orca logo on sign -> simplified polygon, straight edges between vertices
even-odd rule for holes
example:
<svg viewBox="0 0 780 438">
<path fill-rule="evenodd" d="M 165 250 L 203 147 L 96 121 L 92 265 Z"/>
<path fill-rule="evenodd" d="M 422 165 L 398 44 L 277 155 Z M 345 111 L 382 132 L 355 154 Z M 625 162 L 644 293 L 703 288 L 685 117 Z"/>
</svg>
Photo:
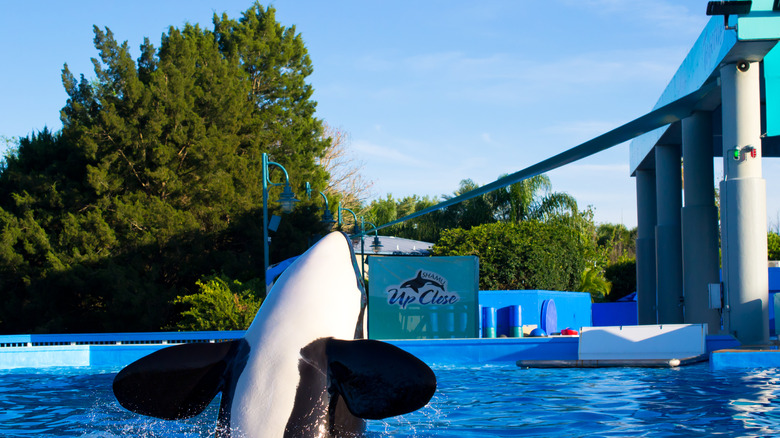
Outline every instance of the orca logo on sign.
<svg viewBox="0 0 780 438">
<path fill-rule="evenodd" d="M 435 305 L 447 305 L 456 303 L 461 299 L 457 292 L 448 292 L 446 289 L 447 282 L 443 277 L 435 273 L 423 270 L 419 270 L 415 277 L 404 282 L 399 286 L 391 286 L 386 290 L 387 296 L 387 301 L 389 305 L 396 305 L 405 310 L 409 304 L 417 304 L 422 306 Z"/>
</svg>

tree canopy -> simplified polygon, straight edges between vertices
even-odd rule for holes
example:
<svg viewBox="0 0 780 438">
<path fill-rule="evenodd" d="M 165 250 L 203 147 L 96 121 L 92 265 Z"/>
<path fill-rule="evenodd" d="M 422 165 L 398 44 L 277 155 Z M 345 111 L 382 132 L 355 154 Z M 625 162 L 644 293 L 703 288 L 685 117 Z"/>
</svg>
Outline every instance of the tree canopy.
<svg viewBox="0 0 780 438">
<path fill-rule="evenodd" d="M 511 290 L 534 289 L 567 291 L 578 290 L 581 275 L 586 265 L 586 253 L 576 231 L 562 224 L 544 223 L 537 221 L 525 221 L 520 223 L 492 223 L 474 227 L 469 230 L 455 229 L 445 231 L 433 250 L 434 255 L 444 256 L 455 255 L 477 255 L 480 260 L 479 288 L 485 290 Z"/>
<path fill-rule="evenodd" d="M 135 61 L 126 43 L 118 43 L 110 29 L 93 28 L 98 57 L 93 59 L 95 78 L 75 77 L 66 64 L 61 76 L 68 98 L 61 112 L 63 129 L 55 134 L 47 130 L 19 140 L 18 150 L 7 158 L 0 182 L 0 332 L 155 330 L 175 323 L 175 297 L 188 294 L 203 275 L 214 271 L 244 281 L 262 277 L 261 205 L 262 201 L 262 152 L 286 168 L 297 188 L 308 180 L 316 190 L 326 188 L 328 174 L 318 162 L 328 145 L 307 78 L 313 68 L 300 34 L 276 22 L 274 9 L 255 4 L 237 20 L 215 14 L 212 31 L 188 24 L 181 29 L 171 26 L 156 49 L 146 38 Z M 286 219 L 276 234 L 272 246 L 272 263 L 303 251 L 309 243 L 300 230 L 319 230 L 310 204 Z"/>
<path fill-rule="evenodd" d="M 518 223 L 528 220 L 548 221 L 568 217 L 577 221 L 581 216 L 575 199 L 567 193 L 552 192 L 552 185 L 548 177 L 543 174 L 519 182 L 427 214 L 381 231 L 384 234 L 431 242 L 437 242 L 443 230 L 458 228 L 469 229 L 475 226 L 496 222 L 507 222 Z M 363 209 L 362 213 L 368 221 L 379 225 L 387 223 L 438 204 L 440 201 L 431 197 L 408 196 L 400 199 L 394 199 L 389 193 L 386 198 L 376 199 Z M 471 179 L 463 179 L 452 195 L 441 195 L 443 200 L 451 199 L 479 188 L 478 184 Z"/>
</svg>

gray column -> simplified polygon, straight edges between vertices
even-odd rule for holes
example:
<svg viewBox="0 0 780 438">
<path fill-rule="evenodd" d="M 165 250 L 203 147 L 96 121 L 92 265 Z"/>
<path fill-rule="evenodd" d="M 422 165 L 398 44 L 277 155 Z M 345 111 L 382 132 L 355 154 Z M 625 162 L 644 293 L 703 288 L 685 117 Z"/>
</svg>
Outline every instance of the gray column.
<svg viewBox="0 0 780 438">
<path fill-rule="evenodd" d="M 637 169 L 636 174 L 637 208 L 636 270 L 637 280 L 638 324 L 657 324 L 656 264 L 655 229 L 657 222 L 656 178 L 654 169 Z"/>
<path fill-rule="evenodd" d="M 727 303 L 725 318 L 728 332 L 745 344 L 765 344 L 769 341 L 766 204 L 766 184 L 761 175 L 761 149 L 759 63 L 740 62 L 723 66 L 720 70 L 722 82 L 722 99 L 724 179 L 721 183 L 721 224 L 724 285 Z"/>
<path fill-rule="evenodd" d="M 656 247 L 658 320 L 658 324 L 670 324 L 683 323 L 682 265 L 681 219 L 682 197 L 681 154 L 679 145 L 655 145 L 656 169 L 657 213 L 658 222 L 656 228 Z"/>
<path fill-rule="evenodd" d="M 706 323 L 710 334 L 720 333 L 721 318 L 718 310 L 709 308 L 708 283 L 719 283 L 718 225 L 717 210 L 714 200 L 713 142 L 711 112 L 697 112 L 682 121 L 684 189 L 684 205 L 682 213 L 683 277 L 684 312 L 684 323 Z"/>
</svg>

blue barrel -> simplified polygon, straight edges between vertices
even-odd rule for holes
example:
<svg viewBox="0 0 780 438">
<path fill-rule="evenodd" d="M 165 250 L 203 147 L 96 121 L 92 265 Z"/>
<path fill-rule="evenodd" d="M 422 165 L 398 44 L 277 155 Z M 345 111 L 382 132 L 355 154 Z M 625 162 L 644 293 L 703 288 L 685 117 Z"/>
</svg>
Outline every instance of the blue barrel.
<svg viewBox="0 0 780 438">
<path fill-rule="evenodd" d="M 482 339 L 483 335 L 483 326 L 484 314 L 483 307 L 482 305 L 478 305 L 477 320 L 477 326 L 478 332 L 477 337 Z"/>
<path fill-rule="evenodd" d="M 483 307 L 483 316 L 482 320 L 483 330 L 483 337 L 488 338 L 496 338 L 497 334 L 497 309 L 493 307 Z"/>
<path fill-rule="evenodd" d="M 511 337 L 523 337 L 522 324 L 521 305 L 514 305 L 510 306 L 509 319 L 509 331 Z"/>
</svg>

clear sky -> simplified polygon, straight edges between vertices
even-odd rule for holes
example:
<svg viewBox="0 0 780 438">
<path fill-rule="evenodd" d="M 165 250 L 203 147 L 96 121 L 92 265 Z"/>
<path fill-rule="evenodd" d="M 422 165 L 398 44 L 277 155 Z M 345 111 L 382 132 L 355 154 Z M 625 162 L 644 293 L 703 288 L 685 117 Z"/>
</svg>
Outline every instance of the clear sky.
<svg viewBox="0 0 780 438">
<path fill-rule="evenodd" d="M 375 197 L 451 194 L 465 177 L 482 185 L 570 148 L 649 112 L 706 23 L 706 0 L 561 0 L 527 1 L 501 0 L 352 1 L 278 0 L 270 3 L 277 9 L 277 20 L 287 26 L 294 25 L 306 43 L 315 71 L 309 80 L 315 90 L 319 118 L 349 133 L 353 155 L 364 163 L 364 175 L 372 181 Z M 0 136 L 19 137 L 44 128 L 60 129 L 59 111 L 67 101 L 60 75 L 65 62 L 76 75 L 94 76 L 90 58 L 98 56 L 93 44 L 92 24 L 110 28 L 119 41 L 128 41 L 135 58 L 144 36 L 157 46 L 170 25 L 179 27 L 188 22 L 210 29 L 214 12 L 236 18 L 253 4 L 248 0 L 111 0 L 67 2 L 35 0 L 16 1 L 0 0 L 3 22 L 0 31 Z M 574 195 L 582 208 L 593 205 L 596 221 L 636 225 L 635 181 L 629 175 L 627 143 L 550 173 L 554 189 Z M 764 159 L 764 175 L 768 180 L 768 212 L 772 226 L 780 208 L 774 175 L 780 175 L 780 164 Z M 723 174 L 719 159 L 715 164 L 716 180 Z"/>
</svg>

